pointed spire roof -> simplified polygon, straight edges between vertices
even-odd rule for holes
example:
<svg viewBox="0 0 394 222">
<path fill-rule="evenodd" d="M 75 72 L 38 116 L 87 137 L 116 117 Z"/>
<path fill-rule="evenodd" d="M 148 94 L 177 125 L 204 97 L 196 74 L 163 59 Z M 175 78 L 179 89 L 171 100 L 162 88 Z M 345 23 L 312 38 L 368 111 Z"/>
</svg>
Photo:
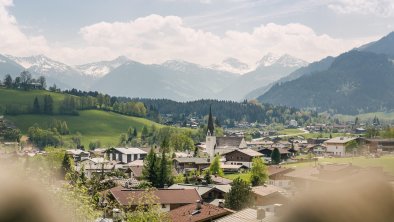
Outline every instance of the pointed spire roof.
<svg viewBox="0 0 394 222">
<path fill-rule="evenodd" d="M 214 134 L 214 125 L 211 109 L 211 105 L 210 108 L 209 112 L 208 125 L 208 130 L 207 134 L 211 135 L 212 137 Z"/>
</svg>

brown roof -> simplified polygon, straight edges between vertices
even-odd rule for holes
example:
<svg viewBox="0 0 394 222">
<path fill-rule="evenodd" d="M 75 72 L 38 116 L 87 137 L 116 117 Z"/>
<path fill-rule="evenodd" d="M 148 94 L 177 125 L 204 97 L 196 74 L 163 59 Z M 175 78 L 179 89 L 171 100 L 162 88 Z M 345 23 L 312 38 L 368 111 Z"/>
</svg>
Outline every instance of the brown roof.
<svg viewBox="0 0 394 222">
<path fill-rule="evenodd" d="M 211 204 L 201 204 L 201 208 L 198 213 L 197 213 L 193 215 L 191 214 L 196 211 L 196 203 L 192 203 L 194 204 L 189 204 L 170 211 L 169 214 L 173 222 L 182 222 L 186 221 L 191 222 L 198 222 L 209 221 L 222 217 L 231 213 L 232 212 L 228 210 Z"/>
<path fill-rule="evenodd" d="M 271 165 L 267 167 L 268 171 L 268 175 L 270 176 L 280 173 L 287 173 L 292 171 L 295 169 L 283 167 L 281 166 Z"/>
<path fill-rule="evenodd" d="M 142 174 L 143 166 L 131 166 L 129 167 L 130 169 L 133 173 L 134 177 L 135 177 L 139 178 L 143 176 Z"/>
<path fill-rule="evenodd" d="M 287 193 L 286 190 L 283 189 L 279 187 L 272 185 L 261 185 L 263 186 L 258 186 L 252 187 L 252 192 L 260 196 L 266 196 L 277 192 L 283 194 L 283 195 Z"/>
<path fill-rule="evenodd" d="M 201 197 L 195 189 L 160 189 L 152 191 L 154 195 L 158 198 L 158 204 L 185 204 L 194 203 L 198 200 L 201 200 Z M 146 191 L 144 190 L 134 190 L 126 189 L 122 187 L 117 187 L 110 189 L 111 194 L 112 194 L 119 204 L 126 206 L 129 205 L 138 205 L 138 201 Z"/>
<path fill-rule="evenodd" d="M 216 139 L 216 143 L 217 147 L 239 147 L 242 141 L 243 137 L 217 137 Z"/>
<path fill-rule="evenodd" d="M 232 180 L 224 178 L 219 176 L 211 175 L 211 177 L 212 181 L 216 184 L 231 184 L 232 182 Z"/>
<path fill-rule="evenodd" d="M 235 152 L 240 152 L 251 157 L 256 157 L 263 156 L 262 154 L 249 148 L 245 148 L 247 149 L 237 149 L 230 152 L 228 152 L 224 154 L 221 155 L 225 155 Z"/>
</svg>

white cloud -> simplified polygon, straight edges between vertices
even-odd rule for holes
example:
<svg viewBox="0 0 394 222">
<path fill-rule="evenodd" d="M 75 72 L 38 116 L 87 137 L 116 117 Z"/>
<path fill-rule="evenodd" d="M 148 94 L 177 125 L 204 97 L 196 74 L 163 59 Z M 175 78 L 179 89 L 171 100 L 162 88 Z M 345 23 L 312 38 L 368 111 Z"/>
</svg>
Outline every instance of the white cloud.
<svg viewBox="0 0 394 222">
<path fill-rule="evenodd" d="M 394 0 L 336 0 L 328 5 L 328 7 L 338 13 L 347 14 L 355 13 L 359 14 L 368 15 L 375 15 L 381 17 L 389 17 L 394 16 Z"/>
<path fill-rule="evenodd" d="M 160 63 L 170 59 L 181 59 L 205 65 L 209 65 L 221 62 L 224 58 L 231 57 L 237 58 L 250 64 L 254 64 L 260 57 L 269 52 L 280 54 L 287 53 L 308 61 L 313 61 L 329 55 L 336 55 L 373 39 L 353 39 L 349 40 L 334 38 L 325 34 L 317 34 L 309 27 L 296 23 L 282 25 L 271 23 L 259 26 L 248 32 L 242 32 L 230 29 L 221 36 L 199 29 L 192 28 L 186 25 L 180 17 L 172 16 L 151 15 L 126 22 L 102 22 L 83 27 L 79 31 L 82 46 L 70 46 L 65 43 L 48 43 L 44 36 L 31 36 L 23 33 L 19 27 L 15 17 L 8 13 L 7 8 L 12 6 L 12 0 L 0 0 L 0 53 L 21 56 L 25 56 L 37 54 L 43 54 L 63 62 L 71 64 L 78 64 L 94 61 L 112 59 L 120 55 L 125 55 L 134 60 L 146 63 Z"/>
<path fill-rule="evenodd" d="M 336 55 L 366 42 L 366 40 L 346 40 L 333 38 L 325 34 L 319 35 L 310 28 L 304 25 L 296 23 L 281 25 L 271 23 L 257 27 L 252 32 L 227 31 L 222 37 L 212 33 L 186 26 L 180 17 L 152 15 L 128 22 L 116 22 L 112 23 L 102 22 L 81 28 L 80 33 L 89 46 L 93 48 L 97 47 L 110 49 L 118 54 L 123 54 L 140 61 L 148 63 L 159 63 L 169 59 L 179 58 L 207 65 L 219 62 L 224 58 L 229 57 L 238 58 L 251 64 L 266 53 L 271 52 L 279 54 L 287 53 L 311 62 L 329 55 Z"/>
<path fill-rule="evenodd" d="M 14 16 L 10 15 L 7 10 L 7 8 L 13 6 L 12 0 L 0 0 L 0 40 L 0 52 L 2 53 L 16 55 L 26 55 L 42 53 L 48 51 L 47 43 L 43 36 L 29 36 L 23 33 L 19 27 L 16 20 Z"/>
</svg>

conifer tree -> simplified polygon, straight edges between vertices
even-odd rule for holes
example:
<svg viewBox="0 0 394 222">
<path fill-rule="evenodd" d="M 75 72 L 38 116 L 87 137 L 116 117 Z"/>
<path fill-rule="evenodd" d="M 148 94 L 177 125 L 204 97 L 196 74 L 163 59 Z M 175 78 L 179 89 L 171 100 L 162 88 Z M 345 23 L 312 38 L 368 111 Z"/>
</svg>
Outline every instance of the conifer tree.
<svg viewBox="0 0 394 222">
<path fill-rule="evenodd" d="M 281 156 L 278 148 L 274 148 L 274 149 L 271 154 L 271 159 L 274 164 L 279 164 L 281 161 Z"/>
<path fill-rule="evenodd" d="M 37 97 L 35 97 L 33 105 L 33 113 L 35 114 L 39 114 L 40 112 L 40 107 L 39 102 Z"/>
</svg>

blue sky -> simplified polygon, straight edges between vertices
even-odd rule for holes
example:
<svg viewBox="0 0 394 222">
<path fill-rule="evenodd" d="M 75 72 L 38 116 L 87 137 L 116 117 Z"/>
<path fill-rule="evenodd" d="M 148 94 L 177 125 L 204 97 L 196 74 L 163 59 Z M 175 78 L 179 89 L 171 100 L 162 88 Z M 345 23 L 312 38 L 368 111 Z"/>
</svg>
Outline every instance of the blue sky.
<svg viewBox="0 0 394 222">
<path fill-rule="evenodd" d="M 218 63 L 227 57 L 234 57 L 251 64 L 268 52 L 279 54 L 287 53 L 310 62 L 317 60 L 329 55 L 335 55 L 386 35 L 394 29 L 394 1 L 388 0 L 278 0 L 274 1 L 262 0 L 86 0 L 13 0 L 0 0 L 0 37 L 4 40 L 0 45 L 0 54 L 26 55 L 43 54 L 61 61 L 72 64 L 111 59 L 121 55 L 126 55 L 132 59 L 146 63 L 160 63 L 169 59 L 182 59 L 206 65 Z"/>
</svg>

